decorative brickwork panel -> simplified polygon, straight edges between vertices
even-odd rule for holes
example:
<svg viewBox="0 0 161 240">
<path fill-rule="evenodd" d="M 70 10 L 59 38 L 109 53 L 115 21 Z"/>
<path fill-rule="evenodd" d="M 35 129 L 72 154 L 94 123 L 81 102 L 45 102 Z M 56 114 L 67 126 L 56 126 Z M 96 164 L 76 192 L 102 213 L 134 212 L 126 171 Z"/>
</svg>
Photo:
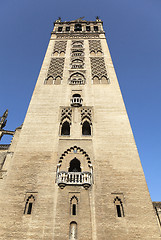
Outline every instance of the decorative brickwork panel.
<svg viewBox="0 0 161 240">
<path fill-rule="evenodd" d="M 99 80 L 106 79 L 108 82 L 108 78 L 106 69 L 104 59 L 103 57 L 92 57 L 90 58 L 91 64 L 92 76 L 93 80 L 96 76 Z"/>
<path fill-rule="evenodd" d="M 99 40 L 89 40 L 89 48 L 90 54 L 93 50 L 96 54 L 98 51 L 102 52 L 101 41 Z"/>
<path fill-rule="evenodd" d="M 67 108 L 63 108 L 61 111 L 61 118 L 60 125 L 62 125 L 64 121 L 68 121 L 70 125 L 72 121 L 72 109 L 69 107 L 65 107 Z"/>
<path fill-rule="evenodd" d="M 64 60 L 66 59 L 62 58 L 52 58 L 50 64 L 48 72 L 47 77 L 52 76 L 55 80 L 58 76 L 59 77 L 62 79 L 63 75 L 64 65 Z"/>
<path fill-rule="evenodd" d="M 91 125 L 92 121 L 92 110 L 89 108 L 83 108 L 81 111 L 81 123 L 82 125 L 84 121 L 88 120 L 88 121 Z"/>
<path fill-rule="evenodd" d="M 53 52 L 55 53 L 56 52 L 60 53 L 63 52 L 65 53 L 66 51 L 67 41 L 55 41 L 54 50 Z"/>
</svg>

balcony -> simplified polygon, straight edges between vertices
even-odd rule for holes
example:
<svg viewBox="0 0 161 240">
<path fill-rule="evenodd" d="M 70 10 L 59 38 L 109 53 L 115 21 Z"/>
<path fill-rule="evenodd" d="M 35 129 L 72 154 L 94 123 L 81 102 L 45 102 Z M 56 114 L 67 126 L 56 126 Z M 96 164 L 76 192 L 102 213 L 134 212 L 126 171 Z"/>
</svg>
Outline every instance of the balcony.
<svg viewBox="0 0 161 240">
<path fill-rule="evenodd" d="M 85 80 L 83 79 L 71 79 L 69 82 L 70 85 L 84 85 L 85 84 Z"/>
<path fill-rule="evenodd" d="M 71 100 L 71 106 L 78 107 L 82 106 L 82 101 L 83 99 L 79 96 L 75 97 L 74 95 L 73 98 Z"/>
<path fill-rule="evenodd" d="M 72 64 L 71 68 L 74 69 L 83 69 L 84 67 L 84 65 L 82 64 Z"/>
<path fill-rule="evenodd" d="M 88 189 L 92 184 L 92 174 L 89 172 L 68 172 L 62 171 L 57 173 L 57 180 L 58 186 L 62 189 L 67 185 L 77 185 L 82 186 L 86 189 Z"/>
</svg>

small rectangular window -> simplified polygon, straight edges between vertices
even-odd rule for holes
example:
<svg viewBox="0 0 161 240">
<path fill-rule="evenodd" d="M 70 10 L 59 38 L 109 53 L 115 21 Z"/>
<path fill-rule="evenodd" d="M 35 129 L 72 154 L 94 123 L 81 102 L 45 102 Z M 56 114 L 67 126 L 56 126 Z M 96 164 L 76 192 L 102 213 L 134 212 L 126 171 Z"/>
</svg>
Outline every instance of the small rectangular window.
<svg viewBox="0 0 161 240">
<path fill-rule="evenodd" d="M 98 26 L 94 26 L 94 31 L 98 31 Z"/>
<path fill-rule="evenodd" d="M 58 27 L 58 32 L 62 32 L 63 27 L 62 29 L 62 27 Z"/>
<path fill-rule="evenodd" d="M 90 31 L 90 26 L 86 26 L 86 31 Z"/>
<path fill-rule="evenodd" d="M 72 213 L 72 215 L 76 215 L 76 204 L 73 204 Z"/>
<path fill-rule="evenodd" d="M 123 217 L 121 215 L 121 210 L 120 205 L 116 205 L 117 212 L 117 216 L 119 217 Z"/>
<path fill-rule="evenodd" d="M 28 208 L 27 214 L 31 214 L 32 208 L 32 203 L 29 203 Z"/>
<path fill-rule="evenodd" d="M 66 31 L 70 31 L 70 27 L 68 25 L 66 28 Z"/>
</svg>

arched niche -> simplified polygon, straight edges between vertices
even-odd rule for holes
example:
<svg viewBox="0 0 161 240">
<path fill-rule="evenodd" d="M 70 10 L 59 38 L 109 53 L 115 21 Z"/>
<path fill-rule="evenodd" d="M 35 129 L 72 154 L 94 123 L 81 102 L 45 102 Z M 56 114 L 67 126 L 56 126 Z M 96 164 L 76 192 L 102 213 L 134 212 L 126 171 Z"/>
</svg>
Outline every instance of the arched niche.
<svg viewBox="0 0 161 240">
<path fill-rule="evenodd" d="M 74 221 L 73 220 L 70 224 L 69 237 L 70 240 L 76 240 L 77 238 L 77 223 Z"/>
<path fill-rule="evenodd" d="M 56 85 L 60 85 L 61 83 L 61 76 L 60 78 L 59 76 L 55 78 L 54 84 Z"/>
<path fill-rule="evenodd" d="M 91 56 L 95 56 L 95 54 L 96 56 L 95 51 L 92 51 L 90 52 Z"/>
<path fill-rule="evenodd" d="M 71 64 L 72 68 L 83 68 L 84 63 L 83 62 L 81 59 L 74 59 Z"/>
<path fill-rule="evenodd" d="M 108 80 L 106 76 L 102 76 L 101 81 L 102 84 L 107 84 L 108 82 Z"/>
<path fill-rule="evenodd" d="M 68 149 L 60 156 L 59 163 L 59 170 L 62 171 L 68 172 L 70 169 L 71 171 L 70 166 L 72 162 L 70 161 L 74 160 L 73 163 L 75 162 L 79 163 L 75 160 L 77 160 L 81 163 L 75 166 L 80 170 L 81 167 L 81 172 L 88 171 L 86 172 L 91 172 L 91 161 L 89 156 L 82 148 L 75 146 Z"/>
<path fill-rule="evenodd" d="M 56 50 L 53 54 L 53 56 L 58 56 L 59 54 Z"/>
<path fill-rule="evenodd" d="M 65 55 L 65 52 L 63 51 L 61 51 L 60 54 L 61 57 Z"/>
<path fill-rule="evenodd" d="M 75 85 L 84 84 L 85 82 L 85 78 L 83 74 L 78 72 L 77 72 L 73 74 L 72 74 L 69 79 L 69 83 Z"/>
<path fill-rule="evenodd" d="M 89 121 L 87 120 L 89 119 L 85 119 L 85 120 L 82 125 L 82 135 L 88 136 L 86 135 L 90 136 L 91 134 L 91 126 Z"/>
<path fill-rule="evenodd" d="M 72 43 L 72 47 L 75 48 L 82 48 L 83 46 L 83 42 L 79 41 L 75 41 Z"/>
<path fill-rule="evenodd" d="M 81 172 L 81 163 L 76 157 L 70 161 L 68 172 Z"/>
<path fill-rule="evenodd" d="M 48 85 L 52 85 L 53 83 L 53 78 L 54 77 L 50 76 L 45 80 L 45 84 Z"/>
<path fill-rule="evenodd" d="M 62 123 L 61 128 L 61 136 L 69 136 L 70 134 L 70 125 L 69 121 L 66 120 Z"/>
<path fill-rule="evenodd" d="M 96 76 L 94 77 L 93 78 L 93 84 L 100 84 L 100 81 L 98 77 Z"/>
</svg>

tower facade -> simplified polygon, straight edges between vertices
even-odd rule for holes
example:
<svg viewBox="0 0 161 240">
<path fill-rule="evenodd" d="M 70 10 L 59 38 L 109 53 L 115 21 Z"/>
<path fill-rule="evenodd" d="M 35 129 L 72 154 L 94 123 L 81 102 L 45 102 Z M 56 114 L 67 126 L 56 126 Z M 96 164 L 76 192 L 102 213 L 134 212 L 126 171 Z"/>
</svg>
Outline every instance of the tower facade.
<svg viewBox="0 0 161 240">
<path fill-rule="evenodd" d="M 86 21 L 81 18 L 74 21 L 64 22 L 59 19 L 54 23 L 54 27 L 48 47 L 36 85 L 22 128 L 18 128 L 15 134 L 11 145 L 5 158 L 1 163 L 0 196 L 1 222 L 0 226 L 0 239 L 7 240 L 31 239 L 56 240 L 108 240 L 132 240 L 136 239 L 155 240 L 160 240 L 160 233 L 134 139 L 120 90 L 103 29 L 103 22 L 98 18 L 94 21 Z"/>
</svg>

